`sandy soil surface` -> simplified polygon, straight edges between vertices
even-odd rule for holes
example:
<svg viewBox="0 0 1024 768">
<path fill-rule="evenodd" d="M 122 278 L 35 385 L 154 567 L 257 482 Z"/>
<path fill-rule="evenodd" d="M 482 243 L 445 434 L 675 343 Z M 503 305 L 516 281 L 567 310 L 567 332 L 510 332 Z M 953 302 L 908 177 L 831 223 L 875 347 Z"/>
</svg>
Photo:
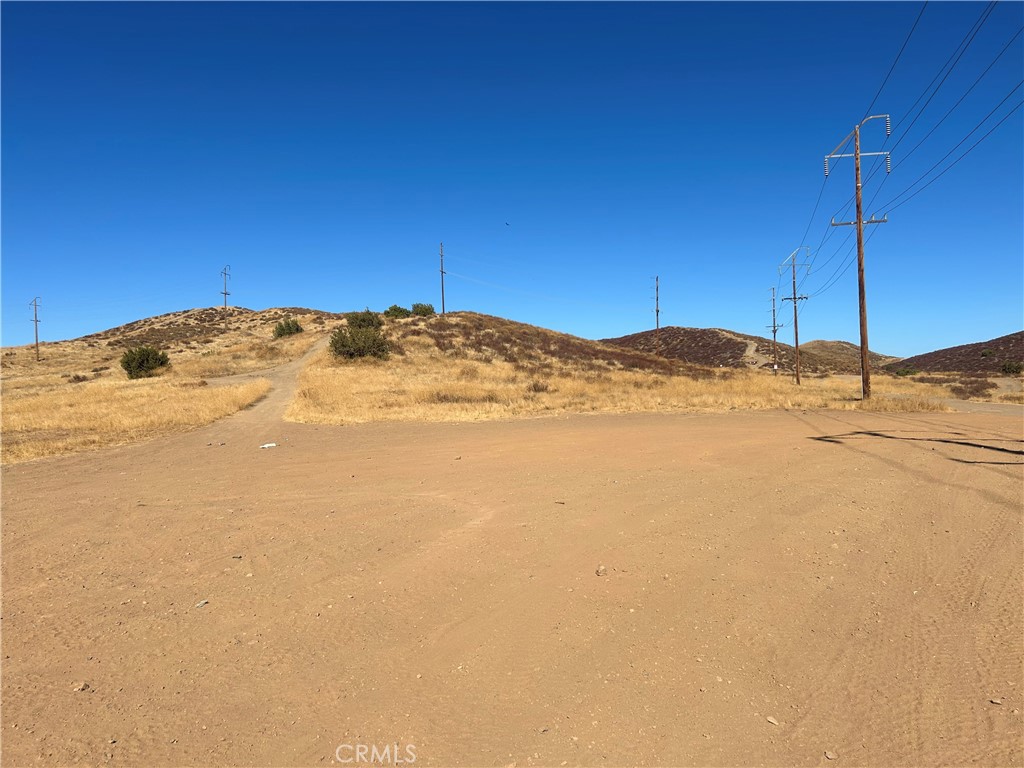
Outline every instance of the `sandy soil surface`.
<svg viewBox="0 0 1024 768">
<path fill-rule="evenodd" d="M 148 443 L 3 468 L 2 759 L 6 765 L 318 765 L 358 759 L 360 745 L 424 765 L 1022 765 L 1024 686 L 1022 503 L 1024 447 L 1021 411 L 927 415 L 803 412 L 571 417 L 477 424 L 322 427 L 283 423 L 294 364 L 263 403 L 208 428 Z"/>
</svg>

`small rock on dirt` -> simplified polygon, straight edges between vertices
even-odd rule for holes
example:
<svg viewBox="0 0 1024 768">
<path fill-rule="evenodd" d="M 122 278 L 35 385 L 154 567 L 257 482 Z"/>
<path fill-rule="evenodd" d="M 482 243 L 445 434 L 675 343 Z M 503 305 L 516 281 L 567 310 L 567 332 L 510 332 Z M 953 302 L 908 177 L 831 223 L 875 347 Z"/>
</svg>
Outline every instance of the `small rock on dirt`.
<svg viewBox="0 0 1024 768">
<path fill-rule="evenodd" d="M 607 569 L 605 565 L 600 565 L 596 568 L 595 573 L 598 576 L 605 576 L 607 573 Z"/>
<path fill-rule="evenodd" d="M 210 602 L 209 601 L 205 599 L 200 601 L 195 605 L 196 608 L 200 608 L 208 604 Z"/>
<path fill-rule="evenodd" d="M 996 705 L 1002 705 L 1002 699 L 998 698 L 992 698 L 994 699 L 990 699 L 990 703 Z"/>
<path fill-rule="evenodd" d="M 771 716 L 769 716 L 766 718 L 768 722 L 774 725 L 779 725 L 779 721 L 775 718 Z"/>
<path fill-rule="evenodd" d="M 81 692 L 89 690 L 90 686 L 86 681 L 77 686 L 73 690 L 76 692 Z"/>
<path fill-rule="evenodd" d="M 838 755 L 831 751 L 827 751 L 827 749 L 824 753 L 825 757 L 829 760 L 833 760 L 838 759 Z"/>
<path fill-rule="evenodd" d="M 259 445 L 260 449 L 266 449 L 278 447 L 276 443 L 267 443 L 260 446 Z"/>
</svg>

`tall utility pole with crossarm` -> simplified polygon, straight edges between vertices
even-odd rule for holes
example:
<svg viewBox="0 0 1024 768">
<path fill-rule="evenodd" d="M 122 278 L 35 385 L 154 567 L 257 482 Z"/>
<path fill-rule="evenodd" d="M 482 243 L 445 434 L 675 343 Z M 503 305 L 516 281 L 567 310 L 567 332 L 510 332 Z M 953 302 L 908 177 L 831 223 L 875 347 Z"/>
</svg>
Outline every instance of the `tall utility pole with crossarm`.
<svg viewBox="0 0 1024 768">
<path fill-rule="evenodd" d="M 778 374 L 777 330 L 781 327 L 777 322 L 776 307 L 776 294 L 775 289 L 773 286 L 771 289 L 772 294 L 771 298 L 772 304 L 772 323 L 768 328 L 773 332 L 773 374 L 777 376 Z"/>
<path fill-rule="evenodd" d="M 865 224 L 878 224 L 887 222 L 887 218 L 877 219 L 873 216 L 867 221 L 863 220 L 862 201 L 861 156 L 885 156 L 886 173 L 891 172 L 891 159 L 889 151 L 881 152 L 862 153 L 860 147 L 860 128 L 870 120 L 885 118 L 886 136 L 891 135 L 891 120 L 889 114 L 868 116 L 828 155 L 824 159 L 825 176 L 829 176 L 829 159 L 836 158 L 850 157 L 850 154 L 836 154 L 847 143 L 852 135 L 854 140 L 855 180 L 856 220 L 852 222 L 836 222 L 833 217 L 832 226 L 856 225 L 857 231 L 858 275 L 862 393 L 862 400 L 870 400 L 871 392 L 869 358 L 864 259 L 864 247 L 863 228 Z"/>
<path fill-rule="evenodd" d="M 444 278 L 446 273 L 444 267 L 444 256 L 443 241 L 440 244 L 440 273 L 441 295 L 441 314 L 445 315 L 445 283 Z"/>
<path fill-rule="evenodd" d="M 791 262 L 792 270 L 792 288 L 793 292 L 792 297 L 783 297 L 782 301 L 789 300 L 793 302 L 793 316 L 794 336 L 795 358 L 795 384 L 801 385 L 800 372 L 799 338 L 798 333 L 798 302 L 809 298 L 805 295 L 797 295 L 797 287 L 796 272 L 798 266 L 809 268 L 810 264 L 798 264 L 796 260 L 799 252 L 804 249 L 811 250 L 806 246 L 801 246 L 793 252 L 787 260 Z M 785 265 L 784 261 L 782 266 L 780 266 L 780 273 Z"/>
</svg>

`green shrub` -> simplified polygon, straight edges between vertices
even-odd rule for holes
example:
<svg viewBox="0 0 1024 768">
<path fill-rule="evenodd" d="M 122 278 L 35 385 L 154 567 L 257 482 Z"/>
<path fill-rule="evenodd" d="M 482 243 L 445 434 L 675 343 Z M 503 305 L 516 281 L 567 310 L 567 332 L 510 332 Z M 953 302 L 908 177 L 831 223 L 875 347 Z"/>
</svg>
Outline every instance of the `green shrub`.
<svg viewBox="0 0 1024 768">
<path fill-rule="evenodd" d="M 1016 361 L 1005 361 L 1001 367 L 1001 372 L 1008 375 L 1020 375 L 1024 370 L 1024 363 Z"/>
<path fill-rule="evenodd" d="M 143 346 L 127 350 L 123 355 L 120 362 L 121 366 L 126 372 L 129 379 L 136 379 L 151 376 L 157 368 L 167 365 L 169 361 L 168 354 L 151 347 Z"/>
<path fill-rule="evenodd" d="M 905 367 L 903 368 L 899 368 L 894 371 L 894 375 L 901 377 L 918 375 L 919 371 L 909 367 Z"/>
<path fill-rule="evenodd" d="M 384 311 L 383 315 L 388 318 L 397 319 L 409 318 L 413 314 L 411 310 L 397 305 L 393 305 Z"/>
<path fill-rule="evenodd" d="M 350 312 L 345 315 L 349 329 L 380 329 L 383 324 L 381 317 L 376 313 L 367 309 L 361 312 Z"/>
<path fill-rule="evenodd" d="M 435 310 L 433 304 L 421 303 L 413 303 L 411 313 L 416 316 L 428 317 L 435 315 Z"/>
<path fill-rule="evenodd" d="M 365 357 L 373 357 L 386 360 L 390 352 L 390 345 L 379 327 L 342 327 L 336 329 L 330 339 L 329 348 L 336 357 L 350 359 Z"/>
<path fill-rule="evenodd" d="M 273 331 L 273 337 L 275 339 L 303 332 L 304 330 L 295 318 L 288 318 L 278 322 Z"/>
</svg>

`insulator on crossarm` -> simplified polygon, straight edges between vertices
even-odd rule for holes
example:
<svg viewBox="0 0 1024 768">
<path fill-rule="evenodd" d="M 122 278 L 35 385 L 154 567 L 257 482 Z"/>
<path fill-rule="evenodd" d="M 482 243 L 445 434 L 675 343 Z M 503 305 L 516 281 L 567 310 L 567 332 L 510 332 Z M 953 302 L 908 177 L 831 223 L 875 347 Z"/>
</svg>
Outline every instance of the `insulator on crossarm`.
<svg viewBox="0 0 1024 768">
<path fill-rule="evenodd" d="M 891 173 L 891 157 L 888 153 L 885 158 L 886 172 L 887 174 Z"/>
<path fill-rule="evenodd" d="M 886 135 L 889 136 L 891 135 L 891 118 L 888 114 L 885 119 L 886 121 Z"/>
<path fill-rule="evenodd" d="M 827 156 L 824 160 L 824 176 L 827 178 L 829 174 L 829 166 L 828 159 Z"/>
</svg>

